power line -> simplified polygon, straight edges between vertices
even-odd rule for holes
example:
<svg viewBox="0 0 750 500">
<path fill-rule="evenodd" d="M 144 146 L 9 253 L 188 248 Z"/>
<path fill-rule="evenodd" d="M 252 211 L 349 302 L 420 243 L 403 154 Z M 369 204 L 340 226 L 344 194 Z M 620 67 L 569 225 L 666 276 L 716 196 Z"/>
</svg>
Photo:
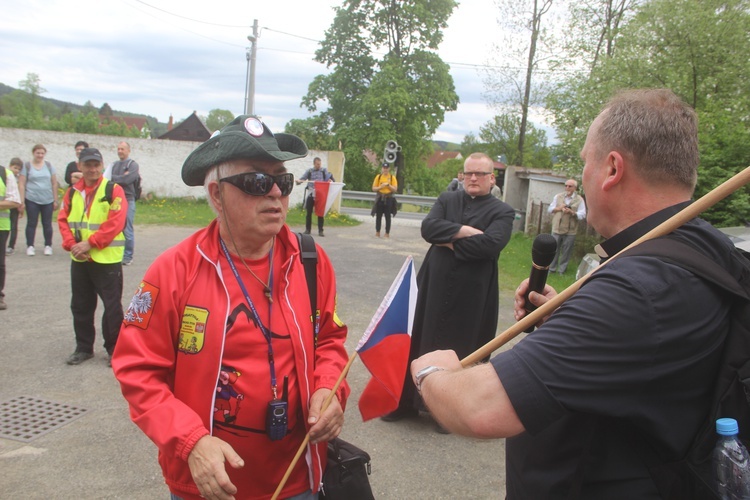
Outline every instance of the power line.
<svg viewBox="0 0 750 500">
<path fill-rule="evenodd" d="M 251 25 L 228 25 L 216 23 L 206 22 L 208 21 L 198 20 L 194 19 L 171 12 L 149 4 L 141 0 L 133 0 L 144 5 L 148 7 L 159 11 L 172 16 L 187 20 L 198 23 L 222 27 L 237 28 L 251 28 Z"/>
</svg>

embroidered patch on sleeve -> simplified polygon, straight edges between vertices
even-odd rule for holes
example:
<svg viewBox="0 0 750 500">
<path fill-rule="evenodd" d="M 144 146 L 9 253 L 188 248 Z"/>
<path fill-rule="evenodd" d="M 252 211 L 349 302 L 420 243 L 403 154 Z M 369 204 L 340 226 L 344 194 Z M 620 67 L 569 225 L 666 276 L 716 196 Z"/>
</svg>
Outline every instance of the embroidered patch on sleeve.
<svg viewBox="0 0 750 500">
<path fill-rule="evenodd" d="M 338 295 L 336 295 L 335 300 L 335 302 L 333 314 L 333 320 L 336 325 L 340 327 L 341 327 L 345 326 L 344 322 L 338 317 L 337 312 Z"/>
<path fill-rule="evenodd" d="M 209 313 L 207 309 L 190 306 L 186 306 L 183 312 L 180 329 L 178 350 L 187 354 L 196 354 L 202 350 L 204 343 L 207 321 Z"/>
<path fill-rule="evenodd" d="M 147 329 L 149 324 L 155 303 L 159 293 L 159 288 L 147 282 L 142 281 L 135 293 L 124 316 L 124 324 L 136 326 L 142 329 Z"/>
<path fill-rule="evenodd" d="M 113 211 L 117 211 L 121 210 L 122 206 L 122 199 L 119 197 L 115 197 L 109 208 L 109 209 Z"/>
</svg>

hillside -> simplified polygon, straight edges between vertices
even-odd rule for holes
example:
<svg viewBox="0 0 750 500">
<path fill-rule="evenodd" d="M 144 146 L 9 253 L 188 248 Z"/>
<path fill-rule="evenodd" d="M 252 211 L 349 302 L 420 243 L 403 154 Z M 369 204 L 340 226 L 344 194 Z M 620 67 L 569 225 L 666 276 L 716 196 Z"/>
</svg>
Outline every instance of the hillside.
<svg viewBox="0 0 750 500">
<path fill-rule="evenodd" d="M 113 116 L 126 117 L 144 118 L 149 122 L 154 138 L 166 132 L 167 124 L 159 122 L 157 118 L 149 115 L 120 111 L 116 110 L 112 110 Z M 85 104 L 77 104 L 41 96 L 39 96 L 40 101 L 49 105 L 53 105 L 64 113 L 69 111 L 80 112 L 86 107 Z M 0 97 L 19 89 L 11 87 L 0 82 Z"/>
</svg>

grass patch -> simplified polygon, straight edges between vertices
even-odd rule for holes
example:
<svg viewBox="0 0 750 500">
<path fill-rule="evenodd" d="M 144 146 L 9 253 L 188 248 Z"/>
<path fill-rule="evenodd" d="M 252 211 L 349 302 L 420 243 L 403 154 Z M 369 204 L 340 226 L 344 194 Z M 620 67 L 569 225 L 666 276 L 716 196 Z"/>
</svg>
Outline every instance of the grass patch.
<svg viewBox="0 0 750 500">
<path fill-rule="evenodd" d="M 522 233 L 514 233 L 508 244 L 501 253 L 498 262 L 499 285 L 501 291 L 513 291 L 521 281 L 529 277 L 531 265 L 531 250 L 534 239 Z M 550 273 L 547 282 L 559 292 L 575 282 L 575 273 L 580 261 L 571 258 L 566 272 L 563 276 L 556 273 Z"/>
<path fill-rule="evenodd" d="M 144 199 L 138 201 L 138 206 L 134 223 L 141 224 L 168 225 L 194 227 L 205 227 L 216 217 L 205 199 L 175 198 L 155 198 L 150 200 Z M 357 226 L 360 222 L 344 214 L 329 212 L 325 219 L 326 225 L 335 226 Z M 286 223 L 292 226 L 305 224 L 305 211 L 299 205 L 288 210 Z"/>
</svg>

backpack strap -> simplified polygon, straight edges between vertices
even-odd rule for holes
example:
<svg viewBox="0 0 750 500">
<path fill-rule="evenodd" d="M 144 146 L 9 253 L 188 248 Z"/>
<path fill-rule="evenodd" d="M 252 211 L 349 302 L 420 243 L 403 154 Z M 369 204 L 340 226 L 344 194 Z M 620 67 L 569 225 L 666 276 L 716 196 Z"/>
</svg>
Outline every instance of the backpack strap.
<svg viewBox="0 0 750 500">
<path fill-rule="evenodd" d="M 107 202 L 111 205 L 113 201 L 113 191 L 116 183 L 107 180 L 107 184 L 105 186 L 105 198 Z M 72 206 L 73 195 L 75 191 L 72 186 L 67 189 L 68 205 L 69 207 Z"/>
<path fill-rule="evenodd" d="M 653 256 L 681 267 L 709 282 L 744 300 L 750 300 L 747 293 L 733 276 L 721 266 L 697 250 L 675 238 L 666 237 L 648 240 L 625 252 L 620 256 Z"/>
<path fill-rule="evenodd" d="M 3 184 L 6 185 L 7 185 L 6 167 L 0 165 L 0 180 L 2 180 Z"/>
<path fill-rule="evenodd" d="M 314 332 L 314 346 L 317 347 L 318 327 L 318 322 L 316 317 L 317 305 L 317 263 L 318 259 L 317 252 L 317 248 L 313 238 L 310 234 L 296 233 L 300 249 L 300 258 L 304 266 L 311 309 L 311 320 L 313 324 Z"/>
<path fill-rule="evenodd" d="M 736 328 L 737 312 L 733 312 L 731 329 L 725 340 L 721 362 L 732 368 L 721 367 L 716 375 L 714 394 L 707 420 L 700 426 L 689 448 L 687 456 L 681 460 L 665 463 L 642 435 L 630 426 L 621 426 L 634 448 L 647 467 L 662 498 L 672 500 L 718 498 L 709 486 L 711 474 L 710 465 L 710 448 L 704 443 L 710 443 L 714 433 L 715 411 L 720 404 L 721 399 L 730 397 L 730 391 L 738 390 L 748 397 L 742 373 L 745 369 L 738 365 L 747 364 L 743 333 Z M 741 282 L 749 274 L 743 271 L 739 277 L 733 276 L 723 267 L 687 243 L 672 237 L 664 237 L 646 241 L 623 253 L 622 256 L 652 256 L 681 267 L 738 299 L 732 307 L 737 308 L 750 301 L 748 283 Z M 748 269 L 746 259 L 742 252 L 736 249 L 732 255 Z M 742 396 L 733 395 L 739 401 L 743 400 Z M 739 380 L 733 380 L 739 375 Z"/>
</svg>

